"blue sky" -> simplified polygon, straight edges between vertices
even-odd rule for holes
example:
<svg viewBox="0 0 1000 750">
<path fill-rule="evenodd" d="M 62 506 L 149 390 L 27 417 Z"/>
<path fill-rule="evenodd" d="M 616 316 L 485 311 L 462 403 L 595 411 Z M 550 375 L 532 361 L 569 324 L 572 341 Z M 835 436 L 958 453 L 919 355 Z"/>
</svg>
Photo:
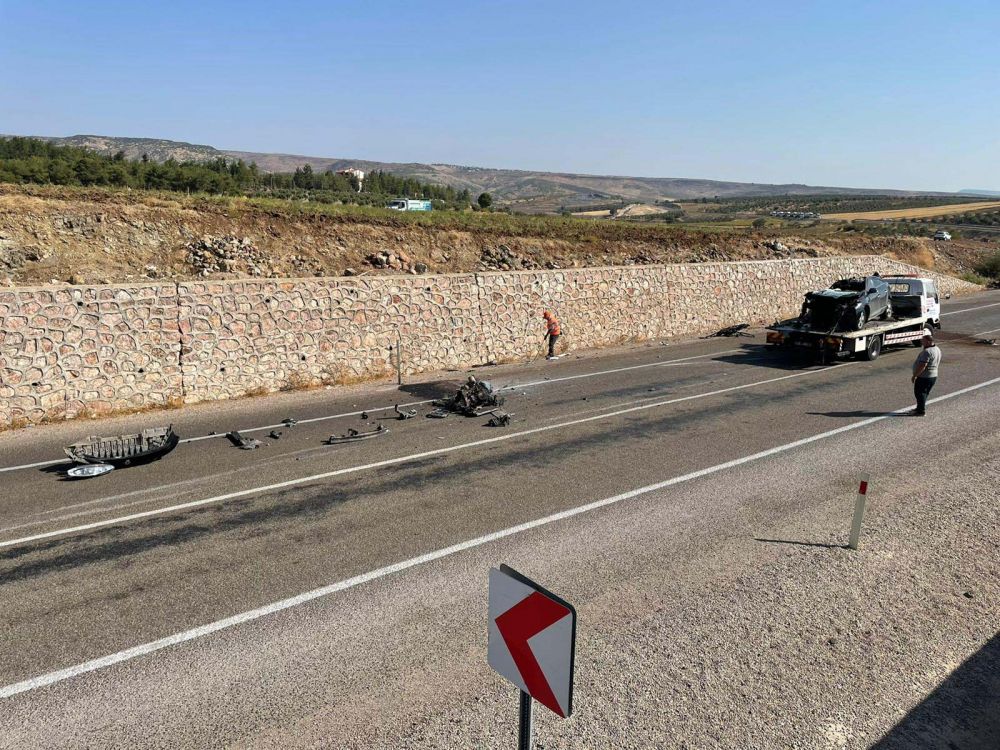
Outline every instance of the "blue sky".
<svg viewBox="0 0 1000 750">
<path fill-rule="evenodd" d="M 49 135 L 94 134 L 158 137 L 242 150 L 559 171 L 934 190 L 1000 189 L 1000 2 L 984 2 L 665 2 L 370 2 L 60 2 L 0 0 L 0 132 Z"/>
</svg>

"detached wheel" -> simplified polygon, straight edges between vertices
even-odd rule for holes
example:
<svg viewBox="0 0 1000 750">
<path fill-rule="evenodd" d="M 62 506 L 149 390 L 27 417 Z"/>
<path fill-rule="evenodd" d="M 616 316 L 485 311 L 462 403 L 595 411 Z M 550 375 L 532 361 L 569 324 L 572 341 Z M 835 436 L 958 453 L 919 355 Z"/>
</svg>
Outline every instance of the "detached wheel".
<svg viewBox="0 0 1000 750">
<path fill-rule="evenodd" d="M 865 349 L 858 355 L 860 359 L 868 361 L 874 361 L 879 357 L 882 347 L 882 339 L 881 335 L 871 335 L 867 340 Z"/>
</svg>

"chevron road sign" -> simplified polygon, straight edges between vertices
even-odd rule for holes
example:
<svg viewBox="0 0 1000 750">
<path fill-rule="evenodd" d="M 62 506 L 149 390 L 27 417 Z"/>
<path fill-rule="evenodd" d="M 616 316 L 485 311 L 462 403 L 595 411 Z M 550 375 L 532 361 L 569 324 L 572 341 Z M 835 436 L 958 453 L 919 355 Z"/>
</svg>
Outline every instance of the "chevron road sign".
<svg viewBox="0 0 1000 750">
<path fill-rule="evenodd" d="M 527 728 L 528 740 L 522 747 L 530 747 L 530 719 L 531 699 L 537 700 L 562 718 L 570 717 L 572 709 L 573 677 L 575 650 L 576 612 L 572 606 L 507 566 L 503 564 L 500 569 L 491 569 L 489 573 L 489 630 L 488 663 L 494 670 L 522 690 L 521 715 L 522 739 Z"/>
</svg>

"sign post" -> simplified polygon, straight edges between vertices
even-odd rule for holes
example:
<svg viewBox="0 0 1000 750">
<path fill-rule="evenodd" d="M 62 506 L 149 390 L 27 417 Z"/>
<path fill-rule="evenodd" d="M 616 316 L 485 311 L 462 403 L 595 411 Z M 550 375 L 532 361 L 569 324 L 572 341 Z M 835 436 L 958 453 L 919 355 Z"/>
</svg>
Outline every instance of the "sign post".
<svg viewBox="0 0 1000 750">
<path fill-rule="evenodd" d="M 518 744 L 518 750 L 531 750 L 532 742 L 532 714 L 533 704 L 531 695 L 521 689 L 519 704 L 519 721 Z"/>
<path fill-rule="evenodd" d="M 488 663 L 496 671 L 520 689 L 518 750 L 530 750 L 532 743 L 532 719 L 533 701 L 537 700 L 562 718 L 571 716 L 575 651 L 576 611 L 571 605 L 507 566 L 489 571 L 489 634 Z"/>
</svg>

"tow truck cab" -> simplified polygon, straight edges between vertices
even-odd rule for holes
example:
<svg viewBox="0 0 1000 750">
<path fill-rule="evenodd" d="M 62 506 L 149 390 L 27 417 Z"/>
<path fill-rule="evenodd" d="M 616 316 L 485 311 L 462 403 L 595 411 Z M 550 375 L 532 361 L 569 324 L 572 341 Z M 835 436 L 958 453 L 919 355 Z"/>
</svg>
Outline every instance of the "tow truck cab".
<svg viewBox="0 0 1000 750">
<path fill-rule="evenodd" d="M 894 317 L 899 318 L 922 318 L 928 326 L 940 327 L 940 317 L 941 313 L 940 294 L 933 280 L 915 275 L 902 275 L 883 278 L 889 285 Z"/>
</svg>

